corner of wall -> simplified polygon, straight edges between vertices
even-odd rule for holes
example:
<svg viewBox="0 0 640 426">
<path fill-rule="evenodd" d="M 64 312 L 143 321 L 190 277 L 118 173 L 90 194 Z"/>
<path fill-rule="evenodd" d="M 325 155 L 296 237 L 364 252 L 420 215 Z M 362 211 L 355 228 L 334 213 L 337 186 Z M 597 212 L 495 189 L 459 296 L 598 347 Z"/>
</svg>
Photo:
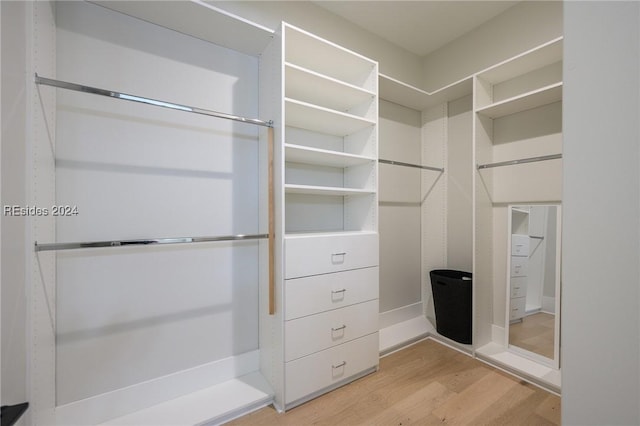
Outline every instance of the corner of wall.
<svg viewBox="0 0 640 426">
<path fill-rule="evenodd" d="M 519 3 L 473 30 L 424 57 L 422 63 L 423 81 L 427 91 L 432 91 L 465 78 L 486 68 L 557 37 L 563 35 L 563 10 L 561 1 L 524 1 Z"/>
</svg>

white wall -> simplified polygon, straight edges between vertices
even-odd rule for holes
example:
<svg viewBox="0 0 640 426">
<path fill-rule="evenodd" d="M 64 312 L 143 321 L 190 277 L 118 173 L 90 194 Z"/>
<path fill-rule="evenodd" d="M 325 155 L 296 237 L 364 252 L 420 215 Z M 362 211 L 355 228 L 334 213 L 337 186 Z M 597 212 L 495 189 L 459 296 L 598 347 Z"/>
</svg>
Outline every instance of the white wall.
<svg viewBox="0 0 640 426">
<path fill-rule="evenodd" d="M 423 59 L 424 77 L 421 87 L 425 87 L 428 92 L 445 86 L 527 50 L 562 35 L 562 1 L 525 1 L 514 6 L 475 29 L 428 55 Z"/>
<path fill-rule="evenodd" d="M 332 13 L 308 1 L 213 1 L 215 6 L 262 25 L 275 30 L 279 25 L 281 21 L 285 21 L 379 62 L 379 72 L 418 87 L 422 85 L 422 66 L 420 57 L 371 33 Z"/>
<path fill-rule="evenodd" d="M 640 2 L 574 2 L 565 2 L 564 126 L 563 274 L 562 315 L 562 420 L 565 425 L 627 425 L 640 423 L 640 331 L 639 327 L 640 179 L 639 125 L 640 107 Z"/>
<path fill-rule="evenodd" d="M 472 244 L 472 199 L 473 195 L 472 174 L 472 97 L 468 96 L 449 103 L 448 108 L 448 136 L 447 147 L 448 151 L 447 174 L 447 268 L 471 272 L 473 251 Z"/>
<path fill-rule="evenodd" d="M 447 268 L 447 215 L 446 211 L 447 197 L 447 179 L 444 173 L 431 171 L 422 173 L 421 197 L 422 209 L 422 262 L 423 296 L 424 311 L 428 319 L 435 325 L 435 313 L 432 290 L 430 279 L 430 270 Z M 447 168 L 448 158 L 447 146 L 448 134 L 448 104 L 444 103 L 422 112 L 422 164 L 437 167 Z"/>
<path fill-rule="evenodd" d="M 26 157 L 27 148 L 25 131 L 26 123 L 26 105 L 25 84 L 27 53 L 26 37 L 25 2 L 0 2 L 2 54 L 1 85 L 2 118 L 1 157 L 2 207 L 9 205 L 18 205 L 23 206 L 27 204 Z M 1 383 L 2 405 L 11 405 L 27 401 L 28 395 L 26 384 L 27 378 L 26 322 L 27 318 L 26 291 L 25 285 L 26 261 L 25 253 L 27 222 L 25 217 L 11 217 L 3 214 L 1 220 L 1 300 L 2 304 L 1 333 Z"/>
<path fill-rule="evenodd" d="M 379 198 L 380 268 L 380 312 L 384 312 L 421 302 L 421 252 L 420 195 L 421 173 L 428 173 L 418 169 L 380 163 L 379 168 Z M 412 163 L 419 163 L 421 146 L 420 139 L 420 112 L 385 101 L 381 101 L 379 107 L 380 111 L 379 132 L 379 156 L 383 159 Z"/>
</svg>

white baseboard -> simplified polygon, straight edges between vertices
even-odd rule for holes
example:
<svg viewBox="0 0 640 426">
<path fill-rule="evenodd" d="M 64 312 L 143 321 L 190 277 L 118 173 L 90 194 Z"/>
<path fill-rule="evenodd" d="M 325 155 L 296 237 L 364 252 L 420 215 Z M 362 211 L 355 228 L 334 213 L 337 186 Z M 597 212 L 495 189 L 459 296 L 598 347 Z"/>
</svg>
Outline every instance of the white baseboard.
<svg viewBox="0 0 640 426">
<path fill-rule="evenodd" d="M 249 352 L 227 358 L 151 380 L 64 405 L 56 408 L 56 424 L 64 425 L 81 424 L 97 424 L 143 410 L 149 407 L 223 383 L 259 370 L 259 350 Z"/>
<path fill-rule="evenodd" d="M 504 346 L 505 348 L 507 344 L 506 339 L 506 332 L 504 327 L 496 326 L 497 325 L 492 325 L 492 342 Z"/>
<path fill-rule="evenodd" d="M 551 297 L 543 296 L 542 301 L 542 311 L 546 313 L 555 314 L 555 308 L 556 306 L 555 301 L 555 297 Z"/>
<path fill-rule="evenodd" d="M 419 303 L 412 304 L 388 311 L 379 314 L 379 328 L 382 329 L 419 317 L 423 317 L 423 311 L 422 302 L 417 302 Z"/>
<path fill-rule="evenodd" d="M 380 355 L 386 355 L 396 350 L 428 336 L 434 331 L 433 327 L 425 317 L 421 315 L 405 321 L 380 329 L 379 335 Z"/>
<path fill-rule="evenodd" d="M 560 371 L 531 360 L 494 342 L 490 343 L 480 348 L 475 349 L 476 359 L 480 360 L 508 373 L 520 378 L 546 390 L 559 395 L 561 387 L 561 376 Z"/>
<path fill-rule="evenodd" d="M 264 378 L 258 371 L 179 398 L 174 399 L 120 418 L 109 421 L 101 426 L 164 426 L 187 425 L 219 425 L 268 405 L 272 402 L 273 395 L 269 386 Z"/>
</svg>

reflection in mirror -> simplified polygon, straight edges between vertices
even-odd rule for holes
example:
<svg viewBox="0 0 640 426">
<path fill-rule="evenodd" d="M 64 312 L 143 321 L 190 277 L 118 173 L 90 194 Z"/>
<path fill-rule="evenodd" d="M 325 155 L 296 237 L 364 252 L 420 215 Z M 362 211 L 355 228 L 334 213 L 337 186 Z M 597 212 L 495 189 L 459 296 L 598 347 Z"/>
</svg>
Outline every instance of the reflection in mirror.
<svg viewBox="0 0 640 426">
<path fill-rule="evenodd" d="M 535 359 L 541 360 L 558 368 L 559 342 L 560 246 L 560 205 L 518 205 L 510 207 L 510 220 L 509 291 L 508 305 L 509 319 L 508 336 L 509 348 L 530 355 Z"/>
</svg>

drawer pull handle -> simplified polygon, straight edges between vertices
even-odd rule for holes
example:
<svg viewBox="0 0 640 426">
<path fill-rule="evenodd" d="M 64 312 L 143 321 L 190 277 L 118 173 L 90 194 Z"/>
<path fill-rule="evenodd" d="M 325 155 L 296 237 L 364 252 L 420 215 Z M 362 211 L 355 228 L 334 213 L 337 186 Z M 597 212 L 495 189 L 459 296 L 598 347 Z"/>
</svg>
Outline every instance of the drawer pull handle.
<svg viewBox="0 0 640 426">
<path fill-rule="evenodd" d="M 332 253 L 332 256 L 344 256 L 348 253 L 344 252 L 340 252 L 336 253 Z"/>
<path fill-rule="evenodd" d="M 340 290 L 332 290 L 331 292 L 332 294 L 345 293 L 346 291 L 346 289 L 342 289 Z"/>
<path fill-rule="evenodd" d="M 346 329 L 346 325 L 342 325 L 341 327 L 333 328 L 332 326 L 332 331 L 338 331 Z"/>
<path fill-rule="evenodd" d="M 513 308 L 512 311 L 518 311 L 518 308 Z"/>
<path fill-rule="evenodd" d="M 336 365 L 332 365 L 332 367 L 333 369 L 337 369 L 346 365 L 346 361 L 342 361 L 341 363 Z"/>
</svg>

